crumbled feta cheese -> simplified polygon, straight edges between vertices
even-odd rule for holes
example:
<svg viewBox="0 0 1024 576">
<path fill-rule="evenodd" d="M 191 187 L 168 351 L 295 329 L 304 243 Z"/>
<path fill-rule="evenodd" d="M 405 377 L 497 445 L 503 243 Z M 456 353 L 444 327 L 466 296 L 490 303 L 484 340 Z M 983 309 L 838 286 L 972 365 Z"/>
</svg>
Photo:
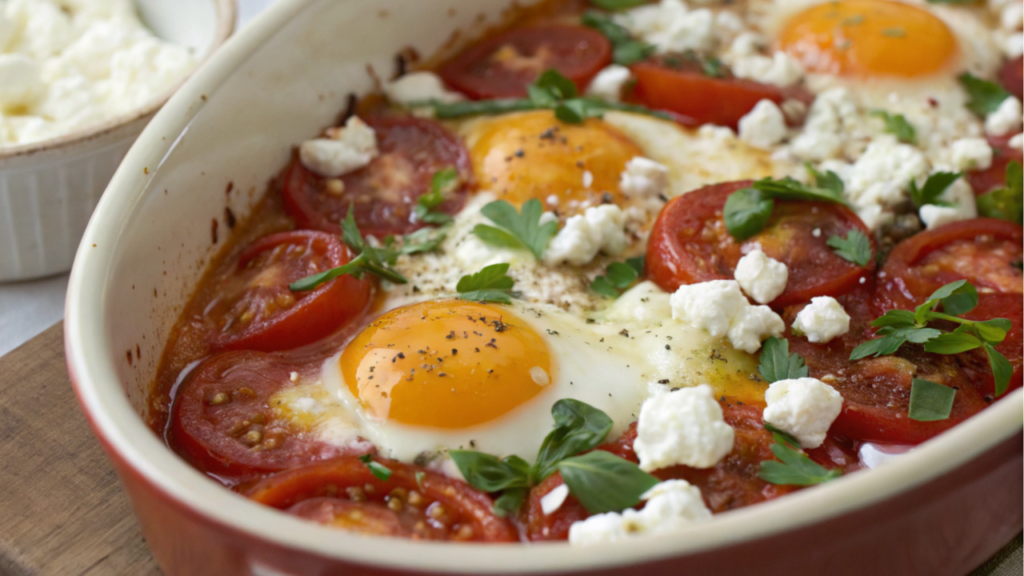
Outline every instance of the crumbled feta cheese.
<svg viewBox="0 0 1024 576">
<path fill-rule="evenodd" d="M 1020 131 L 1022 123 L 1022 105 L 1020 100 L 1011 95 L 1004 99 L 997 109 L 993 112 L 987 115 L 985 122 L 985 133 L 992 136 L 1001 136 Z"/>
<path fill-rule="evenodd" d="M 950 154 L 954 168 L 959 171 L 974 170 L 984 170 L 990 167 L 992 162 L 993 152 L 987 141 L 982 138 L 963 138 L 953 141 L 950 145 Z"/>
<path fill-rule="evenodd" d="M 751 306 L 740 290 L 740 284 L 734 280 L 717 280 L 695 284 L 680 286 L 670 298 L 673 318 L 705 330 L 713 337 L 726 336 L 735 348 L 752 353 L 759 349 L 762 341 L 770 336 L 780 336 L 786 327 L 781 318 L 766 306 Z"/>
<path fill-rule="evenodd" d="M 1024 133 L 1019 133 L 1010 138 L 1008 145 L 1015 149 L 1020 150 L 1024 149 Z"/>
<path fill-rule="evenodd" d="M 626 198 L 633 200 L 642 205 L 650 211 L 656 211 L 660 210 L 662 203 L 668 192 L 670 183 L 668 168 L 662 164 L 648 158 L 637 156 L 627 162 L 619 180 L 620 190 Z"/>
<path fill-rule="evenodd" d="M 783 88 L 791 86 L 799 82 L 804 77 L 804 70 L 798 61 L 785 52 L 777 51 L 770 57 L 754 53 L 734 60 L 731 68 L 736 77 L 748 79 L 765 84 L 774 85 Z M 744 39 L 746 43 L 751 39 Z"/>
<path fill-rule="evenodd" d="M 826 343 L 839 336 L 849 332 L 850 318 L 842 306 L 834 297 L 813 297 L 810 303 L 801 310 L 792 324 L 792 328 L 806 336 L 809 341 L 815 343 Z"/>
<path fill-rule="evenodd" d="M 734 430 L 724 422 L 721 407 L 715 399 L 710 386 L 701 385 L 672 392 L 664 392 L 651 396 L 642 404 L 637 424 L 637 437 L 634 443 L 634 449 L 640 461 L 641 470 L 651 471 L 676 465 L 685 465 L 697 468 L 708 468 L 713 466 L 732 450 L 734 439 Z"/>
<path fill-rule="evenodd" d="M 300 160 L 305 167 L 324 177 L 335 178 L 366 166 L 378 155 L 378 151 L 375 131 L 358 117 L 354 116 L 349 118 L 342 129 L 332 128 L 327 131 L 328 138 L 319 138 L 303 142 L 299 149 Z"/>
<path fill-rule="evenodd" d="M 815 378 L 797 378 L 777 381 L 771 384 L 765 394 L 767 406 L 763 413 L 764 422 L 795 437 L 803 448 L 815 448 L 821 445 L 825 438 L 829 428 L 842 409 L 843 397 L 835 389 Z"/>
<path fill-rule="evenodd" d="M 793 139 L 789 148 L 799 159 L 820 161 L 835 157 L 842 151 L 845 137 L 851 127 L 859 122 L 858 107 L 849 91 L 844 88 L 834 88 L 819 93 L 810 107 L 802 132 Z"/>
<path fill-rule="evenodd" d="M 698 129 L 698 134 L 701 138 L 717 140 L 721 141 L 733 139 L 736 135 L 731 128 L 724 126 L 720 126 L 712 124 L 703 124 Z"/>
<path fill-rule="evenodd" d="M 778 297 L 785 289 L 788 279 L 788 269 L 785 264 L 769 257 L 759 248 L 744 255 L 737 264 L 734 274 L 737 281 L 745 293 L 759 303 L 766 304 Z"/>
<path fill-rule="evenodd" d="M 920 150 L 910 145 L 899 143 L 892 135 L 882 135 L 872 141 L 851 168 L 846 185 L 846 194 L 858 212 L 870 207 L 873 212 L 876 205 L 882 209 L 877 212 L 888 211 L 907 200 L 910 181 L 927 176 L 929 169 L 928 160 Z M 866 224 L 868 219 L 862 216 Z"/>
<path fill-rule="evenodd" d="M 540 500 L 541 508 L 544 515 L 550 515 L 559 509 L 565 501 L 569 494 L 569 490 L 568 486 L 564 484 L 560 484 L 543 496 Z"/>
<path fill-rule="evenodd" d="M 388 99 L 393 103 L 405 106 L 420 104 L 432 101 L 447 103 L 454 102 L 465 99 L 460 93 L 447 90 L 440 77 L 429 71 L 412 72 L 384 84 L 383 90 Z"/>
<path fill-rule="evenodd" d="M 0 54 L 0 112 L 30 105 L 37 100 L 45 88 L 41 79 L 39 67 L 35 60 L 21 54 Z"/>
<path fill-rule="evenodd" d="M 741 118 L 738 123 L 739 138 L 752 146 L 762 149 L 769 149 L 783 140 L 787 132 L 785 117 L 775 102 L 767 99 L 762 99 L 755 105 L 753 109 Z"/>
<path fill-rule="evenodd" d="M 1017 33 L 1009 34 L 1005 39 L 1003 49 L 1005 55 L 1011 59 L 1016 58 L 1024 54 L 1024 33 L 1016 32 Z"/>
<path fill-rule="evenodd" d="M 728 333 L 728 339 L 734 348 L 750 353 L 754 353 L 760 348 L 763 341 L 772 336 L 781 337 L 785 329 L 785 325 L 780 316 L 764 305 L 754 306 L 748 305 L 740 310 L 732 320 Z"/>
<path fill-rule="evenodd" d="M 942 206 L 929 204 L 921 207 L 919 211 L 919 217 L 929 230 L 948 223 L 977 217 L 977 206 L 973 191 L 968 182 L 961 178 L 953 183 L 939 196 L 939 200 L 949 204 L 948 206 Z"/>
<path fill-rule="evenodd" d="M 631 77 L 631 73 L 628 67 L 615 64 L 611 64 L 597 73 L 587 88 L 587 94 L 598 97 L 611 102 L 619 102 L 624 87 Z"/>
<path fill-rule="evenodd" d="M 567 220 L 565 225 L 551 240 L 544 255 L 544 263 L 554 266 L 565 262 L 578 266 L 589 263 L 600 252 L 614 256 L 622 253 L 628 245 L 628 240 L 624 231 L 625 215 L 617 205 L 605 204 L 600 206 L 588 208 L 584 214 L 571 217 Z"/>
<path fill-rule="evenodd" d="M 653 534 L 670 532 L 682 529 L 693 522 L 709 520 L 712 514 L 704 502 L 699 489 L 684 480 L 668 480 L 658 484 L 640 497 L 647 502 L 642 510 L 628 509 L 620 513 L 612 512 L 591 516 L 584 520 L 575 522 L 570 526 L 569 541 L 571 545 L 598 545 Z"/>
<path fill-rule="evenodd" d="M 714 47 L 716 39 L 714 16 L 710 10 L 703 8 L 690 11 L 682 0 L 663 0 L 659 3 L 642 6 L 622 13 L 616 16 L 615 21 L 625 27 L 634 36 L 654 46 L 657 53 L 683 52 L 687 50 L 709 50 Z"/>
</svg>

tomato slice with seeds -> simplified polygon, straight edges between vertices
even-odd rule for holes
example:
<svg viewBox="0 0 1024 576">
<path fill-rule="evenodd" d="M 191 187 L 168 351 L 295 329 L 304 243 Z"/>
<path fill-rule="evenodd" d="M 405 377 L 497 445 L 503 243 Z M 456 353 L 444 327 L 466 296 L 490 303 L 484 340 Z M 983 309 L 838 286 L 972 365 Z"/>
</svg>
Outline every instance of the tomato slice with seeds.
<svg viewBox="0 0 1024 576">
<path fill-rule="evenodd" d="M 1021 150 L 1010 146 L 1009 141 L 1012 135 L 999 137 L 993 136 L 988 137 L 988 141 L 993 151 L 993 160 L 989 168 L 982 170 L 973 170 L 966 172 L 966 178 L 976 195 L 983 195 L 995 189 L 1006 186 L 1006 169 L 1010 162 L 1024 163 L 1024 155 Z"/>
<path fill-rule="evenodd" d="M 1019 99 L 1024 99 L 1024 56 L 1019 56 L 1011 60 L 1005 62 L 999 73 L 999 78 L 1004 88 Z"/>
<path fill-rule="evenodd" d="M 491 498 L 462 482 L 417 466 L 380 458 L 373 459 L 391 472 L 386 480 L 379 479 L 363 461 L 353 455 L 316 463 L 270 476 L 244 490 L 244 494 L 257 502 L 340 527 L 373 533 L 385 531 L 391 535 L 418 538 L 487 542 L 509 542 L 518 540 L 517 532 L 510 522 L 495 515 Z M 381 509 L 382 505 L 393 515 L 386 515 Z M 329 509 L 316 509 L 327 504 Z"/>
<path fill-rule="evenodd" d="M 169 443 L 180 454 L 197 468 L 229 484 L 233 484 L 315 461 L 355 452 L 365 452 L 363 448 L 342 449 L 314 439 L 281 418 L 269 404 L 274 393 L 294 385 L 290 380 L 290 367 L 272 355 L 253 351 L 222 352 L 204 361 L 177 391 L 174 398 L 169 423 Z"/>
<path fill-rule="evenodd" d="M 734 77 L 724 68 L 721 77 L 713 77 L 706 74 L 696 60 L 681 58 L 672 59 L 662 58 L 658 60 L 643 61 L 633 64 L 631 68 L 636 80 L 629 98 L 649 108 L 667 111 L 680 116 L 679 122 L 690 125 L 714 124 L 737 129 L 739 120 L 753 109 L 760 100 L 767 99 L 779 104 L 789 97 L 808 103 L 814 98 L 798 89 L 781 89 L 774 86 Z"/>
<path fill-rule="evenodd" d="M 211 347 L 215 350 L 234 350 L 245 349 L 267 351 L 292 349 L 318 340 L 336 331 L 362 314 L 368 306 L 372 289 L 371 281 L 346 275 L 326 283 L 311 291 L 292 292 L 288 285 L 302 278 L 346 264 L 351 260 L 351 253 L 335 235 L 314 231 L 293 231 L 268 235 L 254 242 L 242 252 L 236 272 L 221 279 L 216 292 L 221 295 L 204 311 L 204 319 L 211 327 Z"/>
<path fill-rule="evenodd" d="M 561 24 L 546 24 L 514 28 L 483 40 L 467 48 L 443 65 L 438 72 L 446 83 L 474 99 L 526 97 L 528 86 L 546 69 L 554 69 L 575 83 L 581 93 L 597 73 L 611 62 L 612 52 L 611 44 L 601 33 L 586 27 Z"/>
<path fill-rule="evenodd" d="M 1013 325 L 1004 341 L 995 348 L 1010 361 L 1014 369 L 1010 382 L 1010 390 L 1021 386 L 1024 361 L 1022 318 L 1024 314 L 1024 272 L 1020 269 L 1024 255 L 1024 226 L 997 219 L 980 218 L 956 222 L 917 234 L 897 245 L 880 271 L 878 286 L 874 296 L 875 312 L 879 315 L 891 309 L 913 309 L 940 287 L 963 278 L 974 284 L 979 293 L 979 305 L 964 317 L 974 320 L 1008 318 Z M 988 383 L 986 389 L 992 393 L 992 376 L 986 360 L 977 358 L 977 352 L 966 357 L 971 373 Z"/>
<path fill-rule="evenodd" d="M 461 209 L 474 180 L 468 153 L 459 140 L 440 124 L 428 119 L 392 116 L 371 116 L 366 121 L 376 132 L 379 154 L 369 165 L 336 179 L 326 179 L 305 168 L 298 158 L 294 158 L 283 179 L 283 196 L 285 209 L 301 228 L 309 228 L 338 234 L 351 205 L 356 224 L 364 236 L 374 236 L 381 239 L 390 234 L 404 234 L 420 228 L 424 224 L 413 220 L 414 209 L 419 197 L 430 191 L 431 181 L 436 172 L 453 167 L 459 172 L 461 185 L 435 210 L 453 215 Z"/>
<path fill-rule="evenodd" d="M 708 186 L 673 199 L 665 206 L 655 223 L 648 246 L 646 262 L 648 277 L 666 291 L 675 291 L 680 285 L 733 278 L 736 265 L 745 252 L 757 245 L 769 256 L 786 264 L 790 272 L 786 290 L 769 305 L 776 307 L 807 301 L 814 296 L 835 296 L 846 292 L 858 285 L 860 279 L 870 275 L 874 266 L 873 256 L 867 266 L 861 267 L 838 256 L 826 241 L 832 236 L 846 237 L 850 231 L 857 230 L 869 238 L 870 234 L 858 217 L 844 206 L 832 203 L 776 201 L 772 216 L 762 232 L 740 243 L 727 232 L 722 216 L 725 201 L 731 193 L 751 185 L 750 180 Z"/>
</svg>

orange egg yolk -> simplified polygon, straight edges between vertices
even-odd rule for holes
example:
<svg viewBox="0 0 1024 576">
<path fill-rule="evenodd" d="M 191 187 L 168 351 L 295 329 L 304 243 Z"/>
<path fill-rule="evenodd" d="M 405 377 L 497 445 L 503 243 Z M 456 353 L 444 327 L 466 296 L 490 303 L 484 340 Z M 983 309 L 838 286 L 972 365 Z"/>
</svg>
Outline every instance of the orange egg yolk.
<svg viewBox="0 0 1024 576">
<path fill-rule="evenodd" d="M 471 302 L 448 300 L 415 304 L 390 311 L 365 328 L 345 349 L 340 360 L 343 377 L 349 389 L 371 418 L 413 425 L 441 428 L 463 428 L 485 423 L 506 414 L 543 391 L 554 378 L 552 357 L 543 338 L 506 308 Z"/>
<path fill-rule="evenodd" d="M 803 11 L 787 22 L 778 38 L 781 48 L 800 61 L 808 71 L 855 77 L 889 76 L 894 77 L 926 76 L 950 67 L 956 62 L 957 42 L 952 32 L 943 21 L 927 10 L 899 2 L 886 0 L 839 0 L 818 5 Z"/>
<path fill-rule="evenodd" d="M 550 110 L 519 113 L 485 120 L 469 135 L 470 152 L 481 190 L 487 190 L 517 206 L 535 197 L 551 209 L 557 208 L 561 213 L 569 215 L 582 212 L 585 204 L 594 205 L 610 201 L 622 205 L 619 178 L 628 161 L 643 154 L 639 146 L 615 128 L 600 119 L 589 119 L 580 124 L 569 124 L 558 121 Z M 548 202 L 553 195 L 557 203 Z"/>
</svg>

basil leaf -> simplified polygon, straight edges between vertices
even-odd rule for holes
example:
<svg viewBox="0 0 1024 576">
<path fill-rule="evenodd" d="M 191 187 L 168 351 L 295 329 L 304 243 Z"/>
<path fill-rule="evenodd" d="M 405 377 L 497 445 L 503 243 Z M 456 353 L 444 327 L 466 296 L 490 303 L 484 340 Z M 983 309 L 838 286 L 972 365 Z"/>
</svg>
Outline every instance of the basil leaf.
<svg viewBox="0 0 1024 576">
<path fill-rule="evenodd" d="M 608 278 L 604 276 L 596 276 L 589 286 L 591 291 L 604 296 L 612 298 L 618 298 L 621 294 L 620 292 Z"/>
<path fill-rule="evenodd" d="M 456 287 L 460 299 L 480 302 L 491 301 L 507 304 L 511 302 L 510 297 L 516 295 L 511 289 L 514 284 L 514 280 L 506 274 L 509 268 L 509 263 L 500 263 L 488 266 L 476 273 L 461 277 Z"/>
<path fill-rule="evenodd" d="M 645 4 L 648 0 L 590 0 L 590 3 L 600 8 L 611 11 L 615 11 L 627 9 Z"/>
<path fill-rule="evenodd" d="M 625 261 L 628 266 L 632 267 L 636 271 L 638 275 L 642 275 L 644 273 L 645 265 L 645 256 L 641 255 L 636 257 L 630 258 Z"/>
<path fill-rule="evenodd" d="M 806 486 L 822 483 L 836 478 L 842 475 L 841 470 L 830 470 L 823 467 L 812 460 L 801 451 L 777 441 L 771 447 L 772 452 L 778 460 L 770 460 L 762 461 L 758 477 L 772 484 Z"/>
<path fill-rule="evenodd" d="M 554 114 L 557 119 L 563 122 L 571 124 L 578 124 L 583 122 L 586 118 L 590 116 L 590 111 L 583 100 L 578 99 L 566 101 L 554 108 Z"/>
<path fill-rule="evenodd" d="M 980 216 L 1002 219 L 1019 224 L 1024 223 L 1024 190 L 1022 168 L 1020 163 L 1014 161 L 1007 164 L 1006 171 L 1006 186 L 989 192 L 976 198 L 978 211 Z"/>
<path fill-rule="evenodd" d="M 762 345 L 758 370 L 762 378 L 771 383 L 782 380 L 806 377 L 808 376 L 808 369 L 802 357 L 797 354 L 789 355 L 789 341 L 783 338 L 769 337 Z"/>
<path fill-rule="evenodd" d="M 539 109 L 544 108 L 552 108 L 558 104 L 559 99 L 554 93 L 547 89 L 542 88 L 535 85 L 527 85 L 527 91 L 529 100 Z"/>
<path fill-rule="evenodd" d="M 532 470 L 532 478 L 538 483 L 554 472 L 558 463 L 564 459 L 594 448 L 604 442 L 613 425 L 612 419 L 602 411 L 587 404 L 573 399 L 561 399 L 553 405 L 552 410 L 555 426 L 554 430 L 545 437 Z"/>
<path fill-rule="evenodd" d="M 909 419 L 926 422 L 944 420 L 949 417 L 957 390 L 928 380 L 913 378 L 909 406 Z"/>
<path fill-rule="evenodd" d="M 657 478 L 643 471 L 635 464 L 605 451 L 595 450 L 584 455 L 566 459 L 558 463 L 558 468 L 571 494 L 576 497 L 588 512 L 592 514 L 620 511 L 634 506 L 640 502 L 640 497 L 660 482 Z"/>
<path fill-rule="evenodd" d="M 981 347 L 983 342 L 971 334 L 963 333 L 953 332 L 951 333 L 944 333 L 939 335 L 925 343 L 924 347 L 925 351 L 932 353 L 945 354 L 956 354 Z"/>
<path fill-rule="evenodd" d="M 927 300 L 939 300 L 945 313 L 956 316 L 962 315 L 974 309 L 978 303 L 978 295 L 974 286 L 966 280 L 960 280 L 947 284 L 935 291 Z"/>
<path fill-rule="evenodd" d="M 627 40 L 614 45 L 612 57 L 614 63 L 624 66 L 628 66 L 635 63 L 646 59 L 653 54 L 656 48 L 654 45 L 649 44 L 636 40 Z"/>
<path fill-rule="evenodd" d="M 522 205 L 521 212 L 517 212 L 513 206 L 504 200 L 500 200 L 489 203 L 482 208 L 481 213 L 511 234 L 524 247 L 530 250 L 538 260 L 542 258 L 549 242 L 557 231 L 558 224 L 552 221 L 541 224 L 540 219 L 543 213 L 543 207 L 538 199 L 530 199 Z M 492 232 L 484 236 L 476 235 L 489 244 L 498 236 Z M 502 237 L 502 241 L 508 241 L 508 237 Z M 475 234 L 481 225 L 474 229 Z M 480 230 L 485 230 L 493 227 L 486 227 Z"/>
<path fill-rule="evenodd" d="M 997 110 L 999 106 L 1010 94 L 998 84 L 980 79 L 966 72 L 957 77 L 969 96 L 966 107 L 981 117 Z"/>
<path fill-rule="evenodd" d="M 882 119 L 885 124 L 887 132 L 894 135 L 901 142 L 912 144 L 917 144 L 916 131 L 913 127 L 902 114 L 891 114 L 885 110 L 876 109 L 871 112 L 871 115 Z"/>
<path fill-rule="evenodd" d="M 1006 390 L 1013 372 L 1013 367 L 1006 358 L 991 345 L 985 342 L 984 349 L 989 359 L 989 362 L 993 373 L 995 393 L 997 397 L 1002 395 Z"/>
<path fill-rule="evenodd" d="M 845 239 L 836 235 L 829 237 L 826 243 L 840 257 L 859 266 L 864 267 L 872 260 L 873 252 L 870 240 L 862 233 L 858 230 L 852 228 L 848 233 Z"/>
<path fill-rule="evenodd" d="M 529 487 L 529 477 L 518 464 L 523 461 L 513 456 L 502 460 L 492 455 L 474 451 L 464 450 L 450 450 L 449 455 L 469 484 L 476 489 L 486 492 L 495 492 L 509 488 Z"/>
<path fill-rule="evenodd" d="M 912 202 L 915 207 L 919 208 L 928 204 L 936 204 L 940 195 L 951 185 L 963 175 L 959 172 L 937 172 L 928 177 L 923 187 L 918 188 L 916 181 L 912 180 L 909 185 L 909 189 Z"/>
<path fill-rule="evenodd" d="M 359 457 L 359 460 L 364 463 L 373 475 L 378 479 L 382 481 L 387 481 L 391 475 L 391 470 L 378 462 L 374 461 L 371 455 L 367 454 Z"/>
<path fill-rule="evenodd" d="M 774 206 L 774 200 L 762 196 L 761 192 L 753 188 L 745 188 L 732 193 L 728 196 L 723 209 L 723 218 L 726 228 L 731 235 L 738 240 L 744 240 L 758 233 L 763 229 L 770 217 Z"/>
<path fill-rule="evenodd" d="M 512 488 L 504 491 L 494 502 L 493 509 L 493 513 L 500 517 L 505 517 L 516 512 L 521 506 L 529 491 L 527 488 Z"/>
<path fill-rule="evenodd" d="M 978 321 L 974 322 L 974 328 L 979 338 L 990 344 L 995 345 L 1001 343 L 1005 338 L 1007 333 L 1012 327 L 1010 320 L 1002 318 L 997 318 L 984 321 Z"/>
<path fill-rule="evenodd" d="M 539 76 L 534 83 L 535 87 L 545 90 L 554 95 L 556 99 L 560 100 L 576 98 L 577 94 L 577 89 L 574 83 L 555 69 L 547 69 Z"/>
</svg>

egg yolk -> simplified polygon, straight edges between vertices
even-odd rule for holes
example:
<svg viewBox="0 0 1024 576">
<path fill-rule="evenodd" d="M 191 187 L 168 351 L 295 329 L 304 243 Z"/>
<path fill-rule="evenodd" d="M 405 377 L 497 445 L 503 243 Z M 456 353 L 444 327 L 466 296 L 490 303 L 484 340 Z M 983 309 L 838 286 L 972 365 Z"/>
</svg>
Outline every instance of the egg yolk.
<svg viewBox="0 0 1024 576">
<path fill-rule="evenodd" d="M 475 172 L 479 178 L 480 187 L 517 206 L 535 197 L 547 207 L 568 215 L 582 212 L 585 206 L 611 202 L 622 205 L 619 187 L 620 176 L 628 161 L 643 154 L 639 146 L 615 128 L 599 119 L 591 118 L 580 124 L 569 124 L 558 121 L 551 110 L 511 114 L 482 120 L 469 135 L 468 141 Z"/>
<path fill-rule="evenodd" d="M 925 76 L 952 66 L 957 56 L 957 44 L 954 35 L 944 22 L 927 10 L 899 2 L 884 0 L 839 0 L 818 5 L 803 11 L 787 22 L 778 38 L 781 48 L 800 61 L 808 71 L 855 77 L 885 76 L 906 77 Z"/>
<path fill-rule="evenodd" d="M 340 360 L 343 377 L 349 389 L 371 418 L 439 428 L 464 428 L 484 423 L 504 415 L 542 392 L 554 379 L 552 358 L 544 339 L 527 324 L 504 308 L 466 301 L 449 300 L 419 303 L 390 311 L 364 329 L 345 349 Z"/>
</svg>

